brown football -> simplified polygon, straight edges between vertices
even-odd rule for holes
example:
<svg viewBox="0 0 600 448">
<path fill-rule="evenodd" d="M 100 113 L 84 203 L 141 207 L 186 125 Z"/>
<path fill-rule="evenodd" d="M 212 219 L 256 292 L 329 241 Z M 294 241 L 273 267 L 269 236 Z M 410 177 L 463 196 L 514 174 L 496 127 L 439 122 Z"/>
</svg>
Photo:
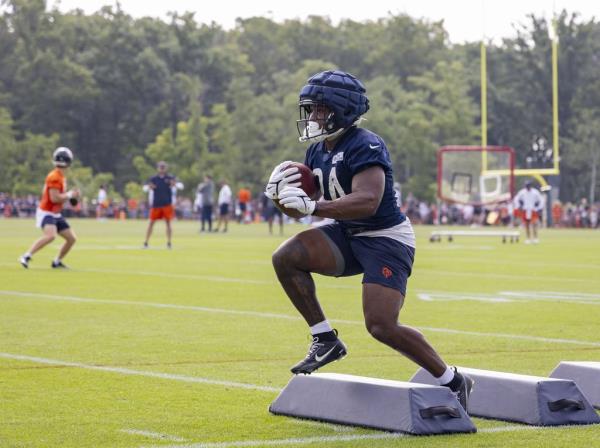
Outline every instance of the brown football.
<svg viewBox="0 0 600 448">
<path fill-rule="evenodd" d="M 318 179 L 309 167 L 299 162 L 292 162 L 281 169 L 284 170 L 292 166 L 297 166 L 301 175 L 300 181 L 301 183 L 300 188 L 312 199 L 316 200 L 320 195 L 320 189 Z M 273 201 L 277 208 L 282 211 L 286 215 L 296 219 L 299 219 L 306 216 L 294 209 L 288 209 L 280 205 L 278 199 L 273 200 Z"/>
<path fill-rule="evenodd" d="M 301 184 L 300 188 L 312 199 L 316 199 L 319 195 L 319 191 L 320 189 L 318 179 L 309 167 L 301 163 L 297 162 L 293 162 L 287 165 L 281 169 L 284 170 L 292 166 L 298 167 L 301 176 L 300 180 Z"/>
</svg>

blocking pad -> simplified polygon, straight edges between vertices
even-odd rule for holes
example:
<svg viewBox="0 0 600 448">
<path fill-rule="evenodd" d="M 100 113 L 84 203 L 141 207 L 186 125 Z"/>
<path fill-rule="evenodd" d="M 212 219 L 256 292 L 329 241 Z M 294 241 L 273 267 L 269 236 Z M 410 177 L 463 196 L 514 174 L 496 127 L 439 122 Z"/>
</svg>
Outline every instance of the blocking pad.
<svg viewBox="0 0 600 448">
<path fill-rule="evenodd" d="M 550 377 L 555 378 L 569 379 L 575 381 L 579 388 L 594 407 L 600 409 L 600 362 L 585 362 L 561 361 L 557 367 L 551 372 Z"/>
<path fill-rule="evenodd" d="M 600 418 L 573 380 L 559 379 L 459 367 L 458 371 L 468 375 L 475 381 L 468 405 L 468 411 L 470 415 L 487 418 L 519 422 L 534 425 L 548 426 L 555 425 L 600 423 Z M 436 384 L 434 377 L 422 368 L 409 380 L 414 383 Z"/>
<path fill-rule="evenodd" d="M 275 414 L 343 424 L 414 434 L 470 433 L 477 430 L 455 397 L 448 388 L 444 387 L 332 373 L 317 373 L 310 375 L 295 375 L 268 409 Z"/>
</svg>

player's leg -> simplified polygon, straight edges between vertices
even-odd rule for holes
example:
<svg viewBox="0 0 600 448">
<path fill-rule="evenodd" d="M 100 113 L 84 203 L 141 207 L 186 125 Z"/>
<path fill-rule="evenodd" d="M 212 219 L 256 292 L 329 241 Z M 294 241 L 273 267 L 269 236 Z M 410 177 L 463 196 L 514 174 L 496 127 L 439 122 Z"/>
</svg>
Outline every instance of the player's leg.
<svg viewBox="0 0 600 448">
<path fill-rule="evenodd" d="M 415 249 L 390 238 L 380 237 L 360 237 L 353 239 L 351 244 L 356 258 L 361 260 L 365 273 L 363 281 L 363 311 L 367 329 L 374 338 L 396 350 L 432 374 L 440 384 L 448 387 L 456 393 L 463 407 L 467 410 L 467 400 L 473 383 L 470 378 L 451 369 L 428 342 L 420 331 L 398 322 L 399 314 L 404 302 L 407 280 L 411 273 Z"/>
<path fill-rule="evenodd" d="M 172 236 L 172 232 L 171 219 L 165 219 L 166 229 L 167 243 L 167 247 L 170 248 L 171 248 L 172 244 L 171 245 Z"/>
<path fill-rule="evenodd" d="M 52 242 L 56 238 L 57 232 L 57 227 L 55 223 L 51 224 L 44 224 L 45 220 L 42 224 L 42 229 L 43 235 L 39 239 L 35 241 L 27 252 L 21 256 L 19 260 L 23 267 L 28 268 L 29 263 L 31 260 L 33 255 L 44 247 Z"/>
<path fill-rule="evenodd" d="M 201 210 L 201 227 L 200 232 L 204 232 L 205 230 L 205 226 L 207 219 L 207 207 L 204 205 L 202 205 Z"/>
<path fill-rule="evenodd" d="M 273 219 L 273 214 L 271 213 L 269 213 L 267 221 L 268 222 L 268 226 L 269 234 L 272 235 Z"/>
<path fill-rule="evenodd" d="M 147 248 L 148 246 L 149 240 L 153 232 L 153 228 L 156 221 L 151 215 L 150 221 L 149 221 L 146 233 L 146 235 L 144 243 L 144 247 Z"/>
<path fill-rule="evenodd" d="M 223 233 L 228 231 L 229 211 L 229 206 L 227 203 L 224 207 L 223 216 L 222 214 L 224 225 Z"/>
<path fill-rule="evenodd" d="M 536 211 L 535 213 L 532 217 L 531 224 L 533 240 L 531 241 L 535 244 L 539 243 L 538 235 L 539 217 Z"/>
<path fill-rule="evenodd" d="M 374 338 L 394 349 L 425 369 L 435 377 L 440 385 L 448 387 L 455 392 L 463 408 L 467 410 L 468 397 L 473 386 L 473 381 L 468 377 L 447 366 L 436 351 L 428 342 L 422 333 L 416 329 L 399 323 L 398 320 L 399 312 L 404 302 L 404 295 L 398 290 L 377 284 L 369 283 L 363 283 L 363 310 L 367 329 Z"/>
<path fill-rule="evenodd" d="M 281 284 L 292 303 L 303 317 L 310 328 L 313 340 L 306 358 L 291 368 L 293 373 L 309 373 L 328 363 L 340 358 L 346 354 L 346 348 L 326 319 L 316 295 L 315 284 L 311 272 L 333 276 L 342 275 L 344 271 L 344 261 L 340 251 L 331 238 L 321 229 L 311 229 L 300 233 L 284 242 L 275 252 L 272 259 L 276 273 Z"/>
<path fill-rule="evenodd" d="M 58 225 L 58 234 L 65 240 L 59 251 L 57 256 L 52 263 L 52 268 L 66 268 L 62 261 L 66 256 L 74 245 L 76 241 L 76 236 L 72 229 L 67 225 L 63 218 L 63 224 Z"/>
<path fill-rule="evenodd" d="M 217 233 L 220 229 L 222 221 L 223 221 L 222 206 L 223 205 L 218 205 L 217 210 L 218 208 L 218 217 L 216 222 L 216 226 L 213 228 L 213 232 Z"/>
<path fill-rule="evenodd" d="M 279 228 L 279 234 L 282 235 L 283 235 L 283 226 L 284 224 L 283 219 L 283 215 L 280 211 L 277 215 L 278 216 Z"/>
<path fill-rule="evenodd" d="M 525 243 L 528 244 L 531 242 L 531 220 L 525 218 L 524 221 L 526 232 L 526 239 Z"/>
<path fill-rule="evenodd" d="M 210 232 L 212 231 L 213 207 L 214 206 L 210 205 L 208 207 L 207 215 L 208 227 L 208 231 Z"/>
<path fill-rule="evenodd" d="M 372 283 L 363 283 L 363 312 L 367 329 L 374 338 L 398 351 L 428 371 L 435 377 L 440 377 L 446 369 L 446 365 L 437 353 L 426 340 L 421 332 L 398 322 L 398 316 L 404 302 L 404 295 L 398 290 Z"/>
</svg>

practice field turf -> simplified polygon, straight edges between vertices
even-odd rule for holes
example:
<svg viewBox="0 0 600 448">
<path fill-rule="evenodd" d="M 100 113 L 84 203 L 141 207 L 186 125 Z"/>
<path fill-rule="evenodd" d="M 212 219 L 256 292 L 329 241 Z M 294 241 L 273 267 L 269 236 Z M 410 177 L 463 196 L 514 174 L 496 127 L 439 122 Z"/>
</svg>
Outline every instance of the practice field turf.
<svg viewBox="0 0 600 448">
<path fill-rule="evenodd" d="M 173 250 L 166 250 L 163 223 L 157 225 L 149 250 L 141 250 L 145 221 L 106 222 L 70 220 L 80 240 L 65 262 L 72 269 L 59 272 L 49 269 L 59 243 L 38 253 L 27 271 L 16 260 L 39 235 L 31 220 L 0 220 L 0 447 L 191 447 L 220 448 L 258 446 L 379 447 L 511 447 L 600 446 L 600 425 L 553 428 L 528 427 L 512 423 L 475 419 L 479 432 L 472 435 L 416 437 L 271 416 L 266 408 L 290 378 L 289 367 L 304 356 L 309 342 L 308 331 L 276 281 L 269 256 L 284 238 L 268 235 L 266 224 L 232 225 L 228 234 L 199 234 L 197 222 L 174 222 Z M 401 321 L 420 328 L 449 364 L 546 376 L 562 360 L 600 360 L 600 232 L 584 230 L 543 230 L 540 245 L 502 244 L 500 238 L 458 238 L 452 243 L 428 243 L 431 227 L 417 227 L 417 256 Z M 318 292 L 325 311 L 350 349 L 348 357 L 321 370 L 407 381 L 418 367 L 370 337 L 362 324 L 359 277 L 340 279 L 317 277 Z M 302 229 L 302 225 L 286 226 L 286 237 Z"/>
</svg>

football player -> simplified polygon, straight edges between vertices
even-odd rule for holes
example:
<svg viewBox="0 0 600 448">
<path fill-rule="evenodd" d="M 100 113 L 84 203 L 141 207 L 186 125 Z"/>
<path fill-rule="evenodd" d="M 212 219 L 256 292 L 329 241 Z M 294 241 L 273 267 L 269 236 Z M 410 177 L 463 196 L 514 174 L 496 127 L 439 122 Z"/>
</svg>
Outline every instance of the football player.
<svg viewBox="0 0 600 448">
<path fill-rule="evenodd" d="M 543 198 L 541 194 L 533 185 L 531 181 L 526 181 L 524 187 L 516 194 L 514 201 L 516 207 L 515 211 L 515 215 L 521 218 L 525 226 L 527 238 L 524 244 L 535 244 L 539 243 L 537 227 L 538 227 L 539 214 L 543 208 Z"/>
<path fill-rule="evenodd" d="M 319 303 L 311 273 L 338 277 L 362 274 L 362 306 L 367 329 L 374 338 L 398 351 L 430 372 L 440 384 L 448 387 L 454 392 L 465 409 L 473 383 L 472 379 L 447 365 L 419 331 L 397 321 L 403 304 L 415 254 L 415 236 L 410 222 L 397 206 L 391 162 L 385 142 L 376 134 L 357 126 L 370 107 L 364 84 L 351 74 L 340 71 L 324 71 L 309 78 L 299 95 L 300 118 L 297 123 L 300 140 L 309 144 L 304 162 L 318 178 L 323 196 L 319 201 L 312 200 L 299 186 L 299 174 L 295 168 L 282 169 L 288 162 L 275 167 L 264 194 L 279 201 L 280 206 L 313 216 L 335 219 L 334 223 L 304 231 L 287 240 L 273 253 L 272 262 L 281 285 L 310 328 L 312 339 L 307 356 L 290 369 L 295 374 L 308 374 L 329 363 L 345 356 L 348 350 L 326 318 Z"/>
<path fill-rule="evenodd" d="M 51 268 L 66 268 L 62 261 L 76 242 L 76 236 L 61 213 L 64 203 L 68 201 L 75 205 L 80 193 L 78 189 L 67 190 L 66 173 L 73 160 L 73 155 L 71 149 L 64 147 L 59 147 L 54 151 L 52 160 L 55 167 L 46 177 L 39 206 L 36 212 L 36 226 L 42 228 L 43 236 L 33 243 L 30 249 L 20 257 L 19 261 L 23 267 L 28 268 L 34 254 L 50 243 L 56 238 L 57 234 L 66 240 L 61 247 L 57 256 L 51 263 Z"/>
<path fill-rule="evenodd" d="M 154 225 L 157 220 L 164 219 L 166 224 L 167 247 L 171 250 L 171 242 L 172 234 L 171 221 L 174 216 L 173 197 L 173 193 L 172 189 L 177 187 L 177 182 L 174 176 L 167 173 L 168 167 L 167 162 L 161 161 L 157 163 L 157 174 L 148 180 L 147 184 L 143 186 L 144 191 L 149 193 L 150 211 L 149 222 L 143 247 L 148 248 L 149 240 L 152 234 Z"/>
</svg>

